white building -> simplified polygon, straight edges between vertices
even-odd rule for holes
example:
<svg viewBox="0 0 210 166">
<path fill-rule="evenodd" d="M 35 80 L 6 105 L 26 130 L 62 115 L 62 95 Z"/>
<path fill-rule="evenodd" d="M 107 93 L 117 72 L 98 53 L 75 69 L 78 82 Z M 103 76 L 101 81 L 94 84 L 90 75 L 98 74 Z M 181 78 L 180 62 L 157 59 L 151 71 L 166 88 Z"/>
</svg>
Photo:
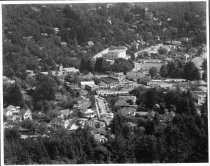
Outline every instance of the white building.
<svg viewBox="0 0 210 166">
<path fill-rule="evenodd" d="M 102 55 L 103 58 L 110 60 L 114 60 L 120 58 L 127 59 L 126 54 L 126 49 L 124 48 L 122 49 L 117 49 L 109 50 L 107 53 L 103 54 Z"/>
<path fill-rule="evenodd" d="M 87 86 L 85 85 L 90 86 L 92 87 L 96 85 L 95 84 L 94 81 L 81 81 L 80 86 L 81 84 L 81 88 L 85 88 Z"/>
<path fill-rule="evenodd" d="M 205 103 L 206 98 L 207 94 L 207 93 L 200 91 L 192 91 L 191 95 L 192 93 L 192 98 L 195 100 L 197 105 L 200 106 Z"/>
<path fill-rule="evenodd" d="M 108 48 L 95 55 L 93 58 L 95 60 L 98 58 L 102 57 L 108 60 L 114 60 L 118 58 L 128 59 L 129 57 L 130 56 L 126 56 L 126 52 L 127 48 L 125 47 L 119 47 L 117 48 Z"/>
<path fill-rule="evenodd" d="M 102 96 L 113 95 L 126 95 L 130 92 L 129 91 L 117 90 L 111 90 L 107 89 L 103 90 L 104 89 L 100 89 L 96 91 L 97 94 Z"/>
<path fill-rule="evenodd" d="M 64 71 L 68 73 L 75 73 L 79 72 L 79 69 L 77 69 L 74 67 L 71 67 L 67 68 L 63 68 L 63 72 Z"/>
<path fill-rule="evenodd" d="M 94 111 L 91 109 L 87 109 L 87 110 L 83 112 L 84 116 L 84 117 L 89 118 L 94 118 L 96 115 L 95 111 Z"/>
<path fill-rule="evenodd" d="M 56 34 L 60 31 L 59 28 L 55 28 L 53 29 L 55 34 Z"/>
</svg>

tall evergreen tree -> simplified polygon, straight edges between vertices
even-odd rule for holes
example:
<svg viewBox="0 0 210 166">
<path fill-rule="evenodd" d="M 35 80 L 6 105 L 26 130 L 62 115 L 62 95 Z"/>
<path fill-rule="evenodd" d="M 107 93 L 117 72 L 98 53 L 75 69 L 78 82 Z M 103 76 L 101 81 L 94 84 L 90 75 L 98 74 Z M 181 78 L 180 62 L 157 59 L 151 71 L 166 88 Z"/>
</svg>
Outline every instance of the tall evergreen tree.
<svg viewBox="0 0 210 166">
<path fill-rule="evenodd" d="M 200 75 L 199 71 L 193 62 L 187 62 L 184 67 L 183 76 L 184 78 L 191 81 L 194 80 L 198 80 L 200 79 Z"/>
</svg>

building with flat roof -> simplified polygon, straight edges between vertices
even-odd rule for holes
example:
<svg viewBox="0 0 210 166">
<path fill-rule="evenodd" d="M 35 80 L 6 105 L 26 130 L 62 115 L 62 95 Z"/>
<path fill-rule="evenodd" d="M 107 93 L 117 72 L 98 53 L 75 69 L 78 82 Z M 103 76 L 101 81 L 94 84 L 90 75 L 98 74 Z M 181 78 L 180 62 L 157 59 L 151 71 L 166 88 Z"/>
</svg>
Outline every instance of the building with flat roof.
<svg viewBox="0 0 210 166">
<path fill-rule="evenodd" d="M 128 95 L 129 91 L 119 90 L 105 89 L 98 89 L 96 92 L 97 94 L 102 96 L 113 95 Z"/>
<path fill-rule="evenodd" d="M 120 49 L 119 48 L 111 50 L 109 49 L 110 50 L 106 53 L 102 54 L 102 57 L 109 60 L 114 60 L 120 58 L 126 59 L 126 49 L 124 48 Z"/>
<path fill-rule="evenodd" d="M 128 59 L 130 57 L 126 55 L 126 52 L 127 48 L 125 47 L 111 47 L 113 48 L 108 48 L 100 52 L 93 57 L 94 61 L 95 60 L 98 58 L 102 57 L 106 59 L 107 60 L 114 60 L 118 58 Z"/>
<path fill-rule="evenodd" d="M 82 81 L 80 82 L 81 88 L 85 88 L 87 86 L 85 85 L 91 86 L 95 86 L 95 85 L 94 81 Z"/>
</svg>

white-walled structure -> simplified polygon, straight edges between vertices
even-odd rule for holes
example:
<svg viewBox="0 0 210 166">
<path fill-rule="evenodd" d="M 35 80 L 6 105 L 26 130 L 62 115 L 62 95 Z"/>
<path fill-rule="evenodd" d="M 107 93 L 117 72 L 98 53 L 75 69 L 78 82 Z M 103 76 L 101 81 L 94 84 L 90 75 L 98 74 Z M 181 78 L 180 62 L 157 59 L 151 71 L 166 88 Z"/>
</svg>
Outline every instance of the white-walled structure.
<svg viewBox="0 0 210 166">
<path fill-rule="evenodd" d="M 110 50 L 106 53 L 102 54 L 102 57 L 109 60 L 114 60 L 118 58 L 121 58 L 126 59 L 126 49 L 112 49 L 114 50 Z"/>
</svg>

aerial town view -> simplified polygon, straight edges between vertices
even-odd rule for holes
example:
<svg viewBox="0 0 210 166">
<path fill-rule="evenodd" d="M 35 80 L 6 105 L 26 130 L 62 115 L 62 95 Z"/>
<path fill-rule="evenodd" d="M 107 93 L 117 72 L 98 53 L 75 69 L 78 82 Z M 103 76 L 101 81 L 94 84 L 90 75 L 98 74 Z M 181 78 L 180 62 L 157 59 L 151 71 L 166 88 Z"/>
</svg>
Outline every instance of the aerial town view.
<svg viewBox="0 0 210 166">
<path fill-rule="evenodd" d="M 131 163 L 209 163 L 208 140 L 208 71 L 207 44 L 206 1 L 192 2 L 157 2 L 101 3 L 41 4 L 2 4 L 3 68 L 3 107 L 3 146 L 4 152 L 3 159 L 5 165 L 56 164 L 98 164 Z"/>
</svg>

